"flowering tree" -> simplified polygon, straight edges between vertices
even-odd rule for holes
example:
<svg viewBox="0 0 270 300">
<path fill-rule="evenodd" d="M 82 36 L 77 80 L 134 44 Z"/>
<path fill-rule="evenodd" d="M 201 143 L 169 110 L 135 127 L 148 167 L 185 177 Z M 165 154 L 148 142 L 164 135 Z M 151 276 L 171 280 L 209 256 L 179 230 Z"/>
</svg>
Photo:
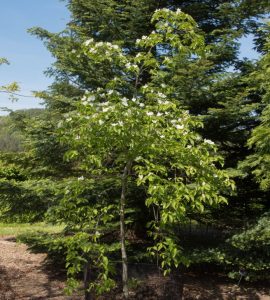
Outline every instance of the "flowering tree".
<svg viewBox="0 0 270 300">
<path fill-rule="evenodd" d="M 122 267 L 123 294 L 128 298 L 128 275 L 125 230 L 125 207 L 128 200 L 128 189 L 131 181 L 146 188 L 146 207 L 153 210 L 154 218 L 149 224 L 154 241 L 153 247 L 149 248 L 150 254 L 159 256 L 165 273 L 169 272 L 171 267 L 185 262 L 169 228 L 172 224 L 183 221 L 187 209 L 202 211 L 205 205 L 212 205 L 227 201 L 220 193 L 233 186 L 225 172 L 217 168 L 217 164 L 223 162 L 216 154 L 216 147 L 212 141 L 202 139 L 195 131 L 202 124 L 195 118 L 190 116 L 189 112 L 180 107 L 175 90 L 170 84 L 170 77 L 179 61 L 190 61 L 198 59 L 206 52 L 202 36 L 200 35 L 193 19 L 179 10 L 175 12 L 164 9 L 156 11 L 151 20 L 156 23 L 156 30 L 137 41 L 138 53 L 134 56 L 127 53 L 117 45 L 89 40 L 83 46 L 83 53 L 74 49 L 74 60 L 86 55 L 101 74 L 103 69 L 112 74 L 112 79 L 104 82 L 100 78 L 100 88 L 86 91 L 83 98 L 77 102 L 74 111 L 70 112 L 59 125 L 63 143 L 68 144 L 70 148 L 66 155 L 67 159 L 76 159 L 80 169 L 84 169 L 92 183 L 98 182 L 101 176 L 106 176 L 119 181 L 121 186 L 121 194 L 119 194 L 119 219 Z M 96 199 L 92 207 L 92 215 L 88 218 L 91 230 L 87 232 L 86 239 L 91 239 L 88 250 L 93 252 L 93 247 L 102 254 L 101 264 L 104 270 L 109 267 L 103 245 L 102 232 L 98 229 L 105 225 L 116 215 L 111 203 L 103 204 Z M 111 284 L 105 271 L 99 279 L 98 283 L 109 288 Z M 141 85 L 141 78 L 149 78 L 148 84 Z M 84 177 L 80 177 L 77 183 L 86 182 Z M 67 192 L 69 199 L 73 197 Z M 106 215 L 107 219 L 102 218 Z"/>
</svg>

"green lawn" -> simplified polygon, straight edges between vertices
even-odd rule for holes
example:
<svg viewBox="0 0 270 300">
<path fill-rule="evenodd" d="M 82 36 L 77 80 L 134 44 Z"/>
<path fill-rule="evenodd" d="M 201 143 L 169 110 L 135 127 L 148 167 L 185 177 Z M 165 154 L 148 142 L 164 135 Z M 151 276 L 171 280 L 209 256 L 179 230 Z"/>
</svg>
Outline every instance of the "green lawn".
<svg viewBox="0 0 270 300">
<path fill-rule="evenodd" d="M 19 224 L 21 223 L 13 223 L 9 224 L 5 223 L 0 223 L 0 236 L 16 236 L 21 234 L 37 232 L 37 231 L 42 232 L 55 233 L 60 232 L 63 228 L 63 226 L 57 226 L 44 223 L 35 223 L 31 224 L 27 223 Z"/>
</svg>

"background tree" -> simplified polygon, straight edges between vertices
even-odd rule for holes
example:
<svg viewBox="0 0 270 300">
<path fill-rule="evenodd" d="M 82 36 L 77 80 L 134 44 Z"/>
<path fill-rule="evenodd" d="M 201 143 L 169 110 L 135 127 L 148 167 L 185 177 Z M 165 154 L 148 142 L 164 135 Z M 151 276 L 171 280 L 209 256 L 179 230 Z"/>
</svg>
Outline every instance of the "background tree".
<svg viewBox="0 0 270 300">
<path fill-rule="evenodd" d="M 48 137 L 56 128 L 56 120 L 62 118 L 65 113 L 72 109 L 72 103 L 81 98 L 85 90 L 97 88 L 104 88 L 115 72 L 106 67 L 98 68 L 84 56 L 77 56 L 82 44 L 90 38 L 104 42 L 109 41 L 118 45 L 128 53 L 136 53 L 141 50 L 136 44 L 136 40 L 142 36 L 150 34 L 154 27 L 149 21 L 155 9 L 166 7 L 172 10 L 179 8 L 193 16 L 205 36 L 206 43 L 209 47 L 209 52 L 203 59 L 186 62 L 180 58 L 173 71 L 164 82 L 174 82 L 177 101 L 193 114 L 203 116 L 204 129 L 199 131 L 204 137 L 214 140 L 220 147 L 222 152 L 225 156 L 226 167 L 231 168 L 233 174 L 238 176 L 237 161 L 243 159 L 249 152 L 245 145 L 251 129 L 258 125 L 258 118 L 255 110 L 259 113 L 261 109 L 261 92 L 250 87 L 257 82 L 252 83 L 249 76 L 256 67 L 252 61 L 242 61 L 238 60 L 240 37 L 246 34 L 254 34 L 258 50 L 262 51 L 262 45 L 266 36 L 256 29 L 263 25 L 261 17 L 269 11 L 268 1 L 262 1 L 258 4 L 248 0 L 236 1 L 129 1 L 114 1 L 74 0 L 66 2 L 71 13 L 71 20 L 67 25 L 66 30 L 58 34 L 54 34 L 40 28 L 33 28 L 31 32 L 41 38 L 56 60 L 55 64 L 47 71 L 47 75 L 55 77 L 55 83 L 50 87 L 49 91 L 38 94 L 44 99 L 48 109 Z M 251 176 L 244 178 L 236 177 L 239 194 L 229 199 L 229 208 L 211 212 L 209 220 L 192 216 L 201 222 L 215 223 L 224 228 L 233 224 L 238 227 L 245 226 L 248 219 L 255 215 L 254 209 L 257 199 L 267 199 L 267 194 L 258 191 L 258 187 L 253 182 Z M 47 157 L 54 157 L 56 153 L 61 153 L 61 147 L 56 142 L 46 149 Z M 146 83 L 150 75 L 145 71 L 143 76 L 140 80 L 139 85 Z M 161 49 L 153 48 L 151 53 L 158 58 Z M 235 68 L 235 72 L 226 71 L 230 66 Z M 229 217 L 231 212 L 237 212 L 238 216 Z M 168 50 L 166 45 L 162 45 L 163 52 Z M 239 220 L 236 222 L 232 221 L 232 217 Z M 101 84 L 100 78 L 104 79 Z M 50 114 L 54 116 L 51 120 Z"/>
</svg>

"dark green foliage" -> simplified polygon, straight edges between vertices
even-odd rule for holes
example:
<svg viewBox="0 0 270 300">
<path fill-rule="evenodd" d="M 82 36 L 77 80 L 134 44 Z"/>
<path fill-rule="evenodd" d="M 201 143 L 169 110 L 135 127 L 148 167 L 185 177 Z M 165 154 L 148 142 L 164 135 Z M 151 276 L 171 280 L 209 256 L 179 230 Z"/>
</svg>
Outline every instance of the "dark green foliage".
<svg viewBox="0 0 270 300">
<path fill-rule="evenodd" d="M 227 240 L 225 244 L 221 244 L 219 247 L 205 250 L 201 249 L 193 252 L 192 256 L 190 258 L 193 263 L 213 263 L 221 266 L 229 273 L 229 277 L 239 279 L 240 276 L 239 271 L 244 271 L 245 273 L 244 279 L 251 281 L 270 279 L 270 230 L 269 232 L 270 224 L 270 213 L 265 214 L 259 218 L 258 222 L 254 224 L 245 230 L 233 235 L 232 237 Z"/>
<path fill-rule="evenodd" d="M 0 153 L 0 192 L 1 196 L 0 200 L 1 206 L 0 213 L 1 221 L 12 222 L 36 222 L 44 219 L 45 214 L 49 208 L 57 203 L 60 197 L 61 199 L 60 192 L 63 188 L 64 183 L 60 181 L 56 181 L 51 178 L 44 178 L 40 176 L 40 173 L 31 171 L 33 167 L 31 156 L 23 152 L 18 153 Z"/>
</svg>

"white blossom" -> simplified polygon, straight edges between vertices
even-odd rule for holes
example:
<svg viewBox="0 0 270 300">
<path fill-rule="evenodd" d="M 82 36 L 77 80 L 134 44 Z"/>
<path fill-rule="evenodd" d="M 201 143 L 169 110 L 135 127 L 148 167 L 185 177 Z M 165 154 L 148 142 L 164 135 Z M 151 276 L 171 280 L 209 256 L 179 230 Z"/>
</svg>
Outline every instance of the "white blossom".
<svg viewBox="0 0 270 300">
<path fill-rule="evenodd" d="M 184 129 L 184 127 L 185 126 L 181 125 L 178 124 L 174 126 L 178 129 Z"/>
<path fill-rule="evenodd" d="M 161 112 L 158 112 L 157 115 L 159 117 L 163 115 Z"/>
<path fill-rule="evenodd" d="M 139 106 L 140 107 L 144 108 L 143 107 L 145 106 L 144 103 L 140 103 Z"/>
<path fill-rule="evenodd" d="M 214 142 L 208 139 L 204 139 L 204 143 L 211 144 L 209 145 L 214 145 Z"/>
<path fill-rule="evenodd" d="M 122 97 L 121 103 L 122 101 L 122 105 L 127 107 L 128 105 L 128 100 L 125 96 L 123 99 Z"/>
<path fill-rule="evenodd" d="M 92 95 L 87 98 L 89 102 L 90 101 L 94 101 L 95 100 L 95 96 L 93 95 Z"/>
<path fill-rule="evenodd" d="M 158 92 L 158 96 L 161 98 L 166 98 L 166 95 L 162 94 L 164 93 Z"/>
<path fill-rule="evenodd" d="M 87 46 L 94 41 L 92 37 L 91 39 L 87 40 L 85 43 L 86 47 Z"/>
<path fill-rule="evenodd" d="M 103 125 L 104 123 L 104 121 L 102 120 L 100 120 L 98 121 L 99 125 Z"/>
<path fill-rule="evenodd" d="M 79 178 L 78 176 L 78 181 L 84 180 L 84 176 L 80 176 Z"/>
<path fill-rule="evenodd" d="M 95 53 L 93 54 L 97 53 L 97 50 L 94 48 L 90 48 L 89 51 L 91 53 Z"/>
<path fill-rule="evenodd" d="M 145 113 L 149 116 L 155 115 L 154 114 L 154 113 L 150 111 L 150 112 Z"/>
</svg>

